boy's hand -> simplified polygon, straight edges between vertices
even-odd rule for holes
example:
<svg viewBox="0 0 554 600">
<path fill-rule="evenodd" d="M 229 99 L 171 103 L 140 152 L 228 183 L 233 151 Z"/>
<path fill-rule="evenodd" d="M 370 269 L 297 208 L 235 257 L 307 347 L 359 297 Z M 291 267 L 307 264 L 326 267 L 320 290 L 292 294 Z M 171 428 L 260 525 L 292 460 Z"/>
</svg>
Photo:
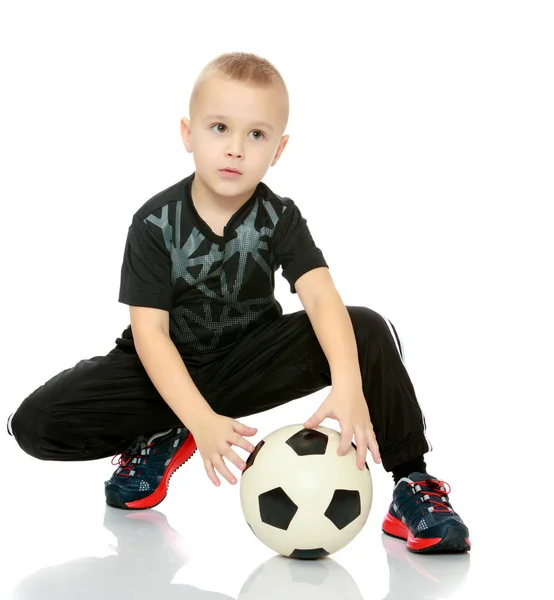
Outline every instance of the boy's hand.
<svg viewBox="0 0 554 600">
<path fill-rule="evenodd" d="M 364 469 L 367 449 L 369 449 L 376 464 L 380 463 L 380 454 L 365 398 L 361 389 L 333 385 L 331 392 L 313 416 L 304 423 L 304 427 L 311 428 L 320 424 L 325 418 L 329 417 L 339 421 L 341 432 L 341 439 L 338 450 L 338 455 L 344 455 L 349 449 L 354 435 L 357 448 L 357 465 L 359 469 Z"/>
<path fill-rule="evenodd" d="M 232 484 L 237 484 L 237 480 L 228 468 L 222 457 L 224 457 L 233 463 L 242 471 L 246 468 L 246 464 L 232 449 L 233 444 L 249 452 L 254 451 L 254 446 L 242 436 L 251 436 L 256 434 L 257 429 L 244 425 L 231 418 L 214 413 L 197 425 L 191 432 L 202 457 L 207 474 L 210 479 L 216 486 L 220 485 L 215 469 Z"/>
</svg>

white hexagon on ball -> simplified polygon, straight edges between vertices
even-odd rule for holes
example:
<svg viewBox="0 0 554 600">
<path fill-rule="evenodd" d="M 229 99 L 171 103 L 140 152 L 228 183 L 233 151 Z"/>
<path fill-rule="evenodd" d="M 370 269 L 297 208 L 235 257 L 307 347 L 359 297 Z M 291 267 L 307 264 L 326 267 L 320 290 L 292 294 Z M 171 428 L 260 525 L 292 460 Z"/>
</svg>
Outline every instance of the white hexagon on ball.
<svg viewBox="0 0 554 600">
<path fill-rule="evenodd" d="M 356 449 L 353 443 L 344 456 L 337 455 L 341 434 L 336 430 L 321 426 L 307 429 L 302 425 L 289 425 L 271 433 L 261 440 L 247 459 L 247 466 L 241 475 L 240 492 L 241 507 L 246 521 L 257 538 L 272 550 L 284 556 L 303 559 L 316 559 L 334 553 L 352 541 L 362 529 L 368 518 L 372 501 L 372 479 L 367 463 L 362 471 L 356 465 Z"/>
</svg>

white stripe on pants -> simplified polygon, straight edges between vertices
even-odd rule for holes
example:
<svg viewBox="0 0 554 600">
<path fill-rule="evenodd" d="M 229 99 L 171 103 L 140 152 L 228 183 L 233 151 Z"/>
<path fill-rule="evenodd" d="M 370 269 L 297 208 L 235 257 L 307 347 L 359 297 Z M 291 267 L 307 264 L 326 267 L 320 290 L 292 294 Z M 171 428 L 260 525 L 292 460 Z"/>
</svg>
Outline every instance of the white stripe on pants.
<svg viewBox="0 0 554 600">
<path fill-rule="evenodd" d="M 391 321 L 385 316 L 381 315 L 388 327 L 392 337 L 394 341 L 404 366 L 406 365 L 405 360 L 405 353 L 403 344 L 400 336 L 396 330 L 393 326 Z M 431 452 L 433 449 L 432 445 L 426 434 L 426 424 L 425 417 L 422 410 L 423 425 L 424 427 L 424 435 L 427 442 Z M 421 409 L 421 403 L 420 406 Z"/>
</svg>

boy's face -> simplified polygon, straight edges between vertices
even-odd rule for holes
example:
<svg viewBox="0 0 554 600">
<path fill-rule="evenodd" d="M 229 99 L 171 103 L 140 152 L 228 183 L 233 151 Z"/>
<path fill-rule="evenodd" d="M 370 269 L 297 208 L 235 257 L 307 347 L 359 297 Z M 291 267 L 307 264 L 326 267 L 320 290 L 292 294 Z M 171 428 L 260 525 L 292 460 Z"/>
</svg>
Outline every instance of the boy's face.
<svg viewBox="0 0 554 600">
<path fill-rule="evenodd" d="M 197 173 L 215 193 L 225 196 L 237 196 L 256 187 L 270 167 L 276 164 L 290 136 L 282 136 L 286 123 L 284 104 L 284 92 L 276 86 L 261 88 L 230 80 L 216 74 L 211 76 L 202 83 L 195 103 L 191 110 L 190 120 L 183 118 L 181 122 L 181 133 L 186 150 L 193 153 Z M 226 177 L 220 171 L 226 168 L 237 169 L 241 174 L 232 178 Z"/>
</svg>

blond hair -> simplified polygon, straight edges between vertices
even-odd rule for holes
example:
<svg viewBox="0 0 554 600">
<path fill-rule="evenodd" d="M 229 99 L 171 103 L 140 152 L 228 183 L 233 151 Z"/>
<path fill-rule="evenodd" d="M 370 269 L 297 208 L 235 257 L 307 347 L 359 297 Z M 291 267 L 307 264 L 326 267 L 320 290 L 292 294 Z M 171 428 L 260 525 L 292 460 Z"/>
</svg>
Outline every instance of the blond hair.
<svg viewBox="0 0 554 600">
<path fill-rule="evenodd" d="M 255 54 L 244 52 L 223 53 L 210 61 L 202 70 L 197 78 L 192 91 L 189 104 L 189 114 L 192 115 L 192 108 L 196 101 L 202 83 L 212 75 L 217 74 L 225 76 L 232 80 L 261 87 L 269 87 L 275 84 L 282 89 L 285 115 L 285 123 L 288 122 L 289 110 L 289 99 L 287 87 L 283 78 L 275 66 L 268 60 Z"/>
</svg>

